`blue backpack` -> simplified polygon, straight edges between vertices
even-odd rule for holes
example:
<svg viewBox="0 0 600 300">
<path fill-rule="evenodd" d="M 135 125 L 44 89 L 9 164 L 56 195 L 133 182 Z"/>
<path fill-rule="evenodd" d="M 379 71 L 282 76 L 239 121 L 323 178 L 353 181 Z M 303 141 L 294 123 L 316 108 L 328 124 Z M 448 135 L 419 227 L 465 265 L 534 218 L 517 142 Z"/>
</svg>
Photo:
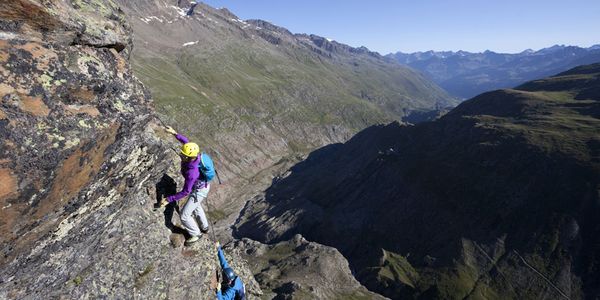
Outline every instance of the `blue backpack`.
<svg viewBox="0 0 600 300">
<path fill-rule="evenodd" d="M 199 165 L 199 170 L 202 175 L 203 179 L 208 182 L 209 182 L 214 178 L 216 173 L 215 171 L 213 162 L 209 155 L 203 152 L 200 157 L 201 159 Z"/>
</svg>

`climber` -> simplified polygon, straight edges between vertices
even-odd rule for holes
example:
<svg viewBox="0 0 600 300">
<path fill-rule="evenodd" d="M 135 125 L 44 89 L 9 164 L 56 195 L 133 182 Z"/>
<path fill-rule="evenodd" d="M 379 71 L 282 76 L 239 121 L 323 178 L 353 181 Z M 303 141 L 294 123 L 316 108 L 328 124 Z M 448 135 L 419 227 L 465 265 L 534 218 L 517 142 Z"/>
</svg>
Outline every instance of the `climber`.
<svg viewBox="0 0 600 300">
<path fill-rule="evenodd" d="M 214 175 L 214 169 L 210 157 L 203 153 L 200 154 L 200 150 L 198 145 L 194 143 L 190 143 L 188 138 L 181 134 L 178 134 L 172 127 L 166 127 L 166 131 L 172 134 L 183 144 L 180 155 L 181 159 L 181 174 L 185 177 L 185 182 L 182 190 L 178 193 L 162 199 L 159 207 L 164 207 L 171 203 L 176 202 L 189 195 L 190 195 L 181 213 L 181 222 L 190 235 L 185 241 L 185 245 L 188 246 L 198 241 L 202 233 L 207 233 L 209 228 L 209 224 L 204 211 L 201 205 L 202 201 L 206 198 L 210 189 L 210 181 Z M 200 229 L 194 216 L 199 217 L 202 228 Z M 210 170 L 207 171 L 202 167 L 208 165 Z"/>
<path fill-rule="evenodd" d="M 188 16 L 192 16 L 197 5 L 200 4 L 200 0 L 196 0 L 191 6 L 186 14 Z"/>
<path fill-rule="evenodd" d="M 219 242 L 216 243 L 217 252 L 221 267 L 223 275 L 223 282 L 226 286 L 221 290 L 221 283 L 217 283 L 216 292 L 217 299 L 222 300 L 245 300 L 246 298 L 245 294 L 246 294 L 245 286 L 240 278 L 236 276 L 233 270 L 229 266 Z"/>
</svg>

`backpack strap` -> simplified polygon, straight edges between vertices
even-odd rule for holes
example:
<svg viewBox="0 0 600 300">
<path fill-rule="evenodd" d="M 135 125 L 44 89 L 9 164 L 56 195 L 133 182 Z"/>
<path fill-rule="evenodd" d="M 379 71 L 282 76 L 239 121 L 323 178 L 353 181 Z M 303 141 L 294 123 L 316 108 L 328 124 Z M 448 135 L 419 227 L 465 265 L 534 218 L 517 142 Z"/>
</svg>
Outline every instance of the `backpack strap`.
<svg viewBox="0 0 600 300">
<path fill-rule="evenodd" d="M 200 156 L 200 167 L 202 167 L 202 169 L 205 165 L 203 161 L 204 152 L 201 152 L 199 156 Z"/>
</svg>

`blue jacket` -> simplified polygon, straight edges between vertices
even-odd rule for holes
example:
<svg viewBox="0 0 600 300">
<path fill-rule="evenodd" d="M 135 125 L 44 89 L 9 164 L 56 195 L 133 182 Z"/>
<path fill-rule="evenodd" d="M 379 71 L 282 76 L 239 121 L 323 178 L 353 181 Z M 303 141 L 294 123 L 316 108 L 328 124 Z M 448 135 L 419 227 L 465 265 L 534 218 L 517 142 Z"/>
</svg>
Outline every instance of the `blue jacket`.
<svg viewBox="0 0 600 300">
<path fill-rule="evenodd" d="M 234 280 L 233 285 L 231 286 L 222 287 L 221 291 L 217 291 L 216 295 L 218 300 L 236 300 L 241 299 L 246 300 L 245 293 L 245 287 L 243 283 L 240 278 L 236 276 Z M 218 256 L 220 263 L 222 269 L 229 268 L 228 262 L 224 256 L 222 249 L 219 246 L 218 251 Z"/>
</svg>

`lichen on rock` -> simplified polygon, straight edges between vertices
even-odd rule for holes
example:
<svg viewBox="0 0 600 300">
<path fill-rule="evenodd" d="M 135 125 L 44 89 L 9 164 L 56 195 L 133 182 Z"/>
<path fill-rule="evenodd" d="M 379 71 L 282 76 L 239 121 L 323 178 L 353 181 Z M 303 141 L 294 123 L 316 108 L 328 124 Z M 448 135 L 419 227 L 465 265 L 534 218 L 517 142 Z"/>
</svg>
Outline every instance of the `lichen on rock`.
<svg viewBox="0 0 600 300">
<path fill-rule="evenodd" d="M 157 134 L 158 126 L 149 94 L 131 72 L 127 56 L 131 48 L 131 30 L 119 8 L 110 0 L 39 1 L 35 0 L 13 0 L 0 3 L 0 156 L 0 289 L 1 299 L 86 298 L 144 298 L 205 298 L 212 293 L 210 287 L 211 277 L 217 267 L 215 245 L 206 238 L 190 249 L 170 247 L 171 225 L 179 216 L 152 209 L 159 195 L 149 192 L 165 175 L 177 176 L 177 156 Z M 250 284 L 252 294 L 260 293 L 258 286 Z M 241 274 L 248 274 L 243 263 L 238 266 Z M 253 278 L 243 278 L 251 284 Z"/>
</svg>

